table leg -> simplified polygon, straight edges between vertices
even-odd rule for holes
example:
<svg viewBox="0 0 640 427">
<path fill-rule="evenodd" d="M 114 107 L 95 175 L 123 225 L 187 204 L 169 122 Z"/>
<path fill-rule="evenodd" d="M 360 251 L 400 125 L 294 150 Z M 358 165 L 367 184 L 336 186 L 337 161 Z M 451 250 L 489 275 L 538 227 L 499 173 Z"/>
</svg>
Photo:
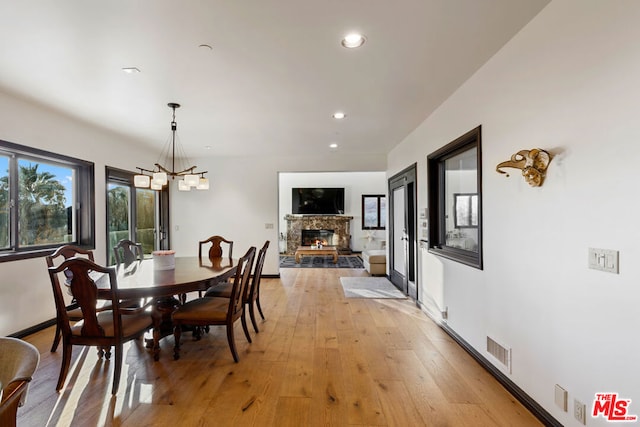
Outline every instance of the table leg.
<svg viewBox="0 0 640 427">
<path fill-rule="evenodd" d="M 300 253 L 296 252 L 295 255 L 295 261 L 296 263 L 300 263 Z"/>
<path fill-rule="evenodd" d="M 154 360 L 159 360 L 159 353 L 160 349 L 159 344 L 159 340 L 164 337 L 173 333 L 173 327 L 171 319 L 171 314 L 180 304 L 179 300 L 172 297 L 171 297 L 158 300 L 153 314 L 152 315 L 154 321 L 153 334 L 153 339 L 146 341 L 146 347 L 151 348 L 154 356 Z"/>
<path fill-rule="evenodd" d="M 333 262 L 335 265 L 338 261 L 338 256 L 336 252 L 334 252 L 333 255 Z"/>
</svg>

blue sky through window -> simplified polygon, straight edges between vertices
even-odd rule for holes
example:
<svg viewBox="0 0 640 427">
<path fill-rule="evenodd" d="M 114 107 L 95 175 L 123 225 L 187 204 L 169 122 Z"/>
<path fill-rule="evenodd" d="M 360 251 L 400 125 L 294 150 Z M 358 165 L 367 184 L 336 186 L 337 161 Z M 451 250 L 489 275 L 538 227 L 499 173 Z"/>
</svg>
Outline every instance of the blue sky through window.
<svg viewBox="0 0 640 427">
<path fill-rule="evenodd" d="M 8 175 L 8 164 L 9 160 L 8 157 L 0 156 L 0 177 L 4 177 Z"/>
<path fill-rule="evenodd" d="M 72 168 L 24 159 L 18 159 L 19 166 L 30 166 L 38 163 L 38 173 L 48 172 L 55 176 L 57 181 L 59 181 L 65 188 L 65 207 L 71 206 L 73 202 L 73 170 Z M 8 168 L 8 160 L 3 164 L 0 159 L 0 165 L 5 175 Z"/>
</svg>

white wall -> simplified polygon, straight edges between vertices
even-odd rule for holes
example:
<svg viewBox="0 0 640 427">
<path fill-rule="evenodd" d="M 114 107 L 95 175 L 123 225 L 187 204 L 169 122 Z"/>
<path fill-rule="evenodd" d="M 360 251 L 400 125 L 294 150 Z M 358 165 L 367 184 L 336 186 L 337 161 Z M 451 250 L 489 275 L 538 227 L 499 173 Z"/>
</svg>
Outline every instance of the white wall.
<svg viewBox="0 0 640 427">
<path fill-rule="evenodd" d="M 640 415 L 640 341 L 638 335 L 640 328 L 640 252 L 635 225 L 638 221 L 638 189 L 633 174 L 640 157 L 640 83 L 640 50 L 636 47 L 640 36 L 640 1 L 554 0 L 529 24 L 389 155 L 389 176 L 417 160 L 419 181 L 426 183 L 426 156 L 481 123 L 482 127 L 484 254 L 484 270 L 478 270 L 422 252 L 420 279 L 422 297 L 449 308 L 448 325 L 483 354 L 487 335 L 512 348 L 513 372 L 508 376 L 564 425 L 579 425 L 572 415 L 574 398 L 585 403 L 590 414 L 596 392 L 618 392 L 621 398 L 632 399 L 631 414 Z M 530 188 L 515 169 L 509 178 L 495 172 L 496 165 L 518 151 L 538 147 L 555 153 L 542 188 Z M 620 250 L 620 274 L 616 275 L 586 268 L 588 247 Z M 561 412 L 553 400 L 555 383 L 569 390 L 569 413 Z M 420 185 L 419 210 L 427 207 L 426 185 Z M 602 418 L 587 420 L 587 425 L 608 425 Z"/>
<path fill-rule="evenodd" d="M 370 248 L 379 247 L 381 240 L 385 238 L 385 230 L 373 230 L 369 232 L 362 230 L 362 194 L 370 195 L 381 194 L 386 195 L 387 190 L 386 175 L 384 171 L 379 172 L 366 172 L 292 173 L 283 172 L 279 174 L 279 231 L 286 235 L 287 229 L 287 221 L 283 218 L 292 212 L 292 188 L 297 187 L 340 187 L 345 188 L 345 215 L 354 217 L 350 224 L 351 238 L 351 250 L 361 252 L 366 246 Z M 368 235 L 372 235 L 377 238 L 369 242 Z"/>
<path fill-rule="evenodd" d="M 147 151 L 135 148 L 135 142 L 70 119 L 53 111 L 34 105 L 10 95 L 0 92 L 0 115 L 2 119 L 2 127 L 0 131 L 0 139 L 19 144 L 94 162 L 95 174 L 95 195 L 96 261 L 103 264 L 106 259 L 105 165 L 134 170 L 136 164 L 146 164 L 150 158 Z M 43 257 L 18 261 L 0 262 L 0 335 L 8 335 L 56 317 L 50 281 L 46 271 L 46 264 Z"/>
</svg>

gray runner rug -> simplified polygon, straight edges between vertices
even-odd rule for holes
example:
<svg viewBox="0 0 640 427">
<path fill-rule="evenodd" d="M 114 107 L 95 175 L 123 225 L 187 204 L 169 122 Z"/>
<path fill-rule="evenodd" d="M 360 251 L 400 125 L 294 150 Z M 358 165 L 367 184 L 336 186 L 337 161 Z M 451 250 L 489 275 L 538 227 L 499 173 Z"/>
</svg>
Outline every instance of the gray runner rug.
<svg viewBox="0 0 640 427">
<path fill-rule="evenodd" d="M 405 299 L 408 298 L 399 290 L 385 277 L 340 277 L 340 279 L 344 293 L 346 298 L 382 298 Z"/>
</svg>

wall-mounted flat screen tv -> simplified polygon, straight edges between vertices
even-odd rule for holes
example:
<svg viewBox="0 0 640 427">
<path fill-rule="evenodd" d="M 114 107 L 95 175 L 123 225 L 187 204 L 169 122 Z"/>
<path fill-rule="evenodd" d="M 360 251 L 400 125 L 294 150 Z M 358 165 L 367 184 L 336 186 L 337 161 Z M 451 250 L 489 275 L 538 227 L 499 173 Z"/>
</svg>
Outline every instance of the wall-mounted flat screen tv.
<svg viewBox="0 0 640 427">
<path fill-rule="evenodd" d="M 319 215 L 344 214 L 344 188 L 292 188 L 292 214 L 312 214 Z"/>
</svg>

